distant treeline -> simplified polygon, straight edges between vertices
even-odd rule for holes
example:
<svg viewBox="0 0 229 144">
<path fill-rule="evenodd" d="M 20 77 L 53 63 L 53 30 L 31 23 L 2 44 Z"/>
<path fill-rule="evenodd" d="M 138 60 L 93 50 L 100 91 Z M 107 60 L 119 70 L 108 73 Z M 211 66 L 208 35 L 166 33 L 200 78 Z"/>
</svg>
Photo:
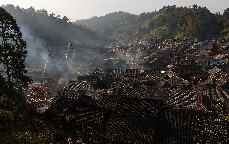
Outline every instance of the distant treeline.
<svg viewBox="0 0 229 144">
<path fill-rule="evenodd" d="M 156 38 L 161 38 L 165 37 L 167 38 L 180 37 L 197 38 L 201 40 L 210 39 L 217 37 L 228 37 L 229 27 L 229 8 L 225 9 L 223 14 L 210 12 L 206 7 L 202 7 L 195 5 L 191 7 L 176 7 L 176 5 L 171 6 L 165 6 L 158 11 L 143 13 L 139 15 L 135 15 L 120 11 L 108 14 L 104 16 L 98 17 L 92 17 L 91 19 L 81 20 L 76 21 L 77 24 L 81 24 L 86 26 L 97 32 L 106 36 L 118 39 L 127 38 Z"/>
</svg>

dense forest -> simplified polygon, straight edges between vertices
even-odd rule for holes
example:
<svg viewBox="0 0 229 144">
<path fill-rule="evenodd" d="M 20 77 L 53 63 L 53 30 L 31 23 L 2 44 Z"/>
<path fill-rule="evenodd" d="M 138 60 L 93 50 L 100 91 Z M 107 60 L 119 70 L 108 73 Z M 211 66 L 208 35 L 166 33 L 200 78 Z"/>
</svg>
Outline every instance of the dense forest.
<svg viewBox="0 0 229 144">
<path fill-rule="evenodd" d="M 62 44 L 64 43 L 68 43 L 69 41 L 76 42 L 80 44 L 101 44 L 101 41 L 104 42 L 104 38 L 101 37 L 85 27 L 76 24 L 69 21 L 69 20 L 70 19 L 65 16 L 61 17 L 60 15 L 55 15 L 54 13 L 48 14 L 48 12 L 44 9 L 40 10 L 36 10 L 32 7 L 25 9 L 21 8 L 18 6 L 8 5 L 3 6 L 3 8 L 13 16 L 16 20 L 20 28 L 26 32 L 26 30 L 29 30 L 29 33 L 34 37 L 36 37 L 44 41 L 48 44 L 58 43 Z"/>
<path fill-rule="evenodd" d="M 174 6 L 165 6 L 161 9 L 157 11 L 142 13 L 139 15 L 135 15 L 121 11 L 108 14 L 104 16 L 98 17 L 92 17 L 91 19 L 81 20 L 77 20 L 76 23 L 84 25 L 101 34 L 110 37 L 117 39 L 132 38 L 138 31 L 138 35 L 142 38 L 160 38 L 162 37 L 166 38 L 183 37 L 197 38 L 201 40 L 209 39 L 220 36 L 224 36 L 228 37 L 228 13 L 229 9 L 226 9 L 223 14 L 216 13 L 216 14 L 209 11 L 206 7 L 202 7 L 195 5 L 191 7 L 178 7 Z"/>
</svg>

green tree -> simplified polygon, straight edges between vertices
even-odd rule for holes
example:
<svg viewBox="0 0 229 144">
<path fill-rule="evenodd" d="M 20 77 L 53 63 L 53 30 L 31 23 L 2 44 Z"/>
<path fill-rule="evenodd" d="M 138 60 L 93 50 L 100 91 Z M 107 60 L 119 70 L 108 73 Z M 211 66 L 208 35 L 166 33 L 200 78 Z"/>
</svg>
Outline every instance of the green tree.
<svg viewBox="0 0 229 144">
<path fill-rule="evenodd" d="M 225 19 L 229 19 L 229 8 L 225 9 L 227 10 L 224 10 L 223 16 Z"/>
<path fill-rule="evenodd" d="M 68 22 L 69 20 L 69 18 L 65 16 L 62 18 L 63 21 Z"/>
<path fill-rule="evenodd" d="M 155 38 L 160 39 L 158 38 L 163 38 L 167 37 L 168 33 L 168 30 L 164 27 L 160 27 L 156 29 L 151 32 L 152 37 Z"/>
<path fill-rule="evenodd" d="M 223 23 L 224 28 L 222 32 L 221 33 L 223 37 L 228 38 L 229 38 L 229 8 L 228 8 L 224 11 L 223 15 L 223 19 L 224 25 Z"/>
<path fill-rule="evenodd" d="M 26 43 L 22 38 L 22 33 L 21 33 L 19 28 L 16 23 L 16 20 L 7 12 L 1 7 L 0 8 L 0 64 L 1 76 L 5 78 L 7 85 L 10 87 L 14 86 L 16 88 L 20 90 L 27 85 L 30 80 L 30 78 L 24 74 L 26 73 L 24 62 L 26 57 L 27 51 L 25 50 L 26 48 Z"/>
</svg>

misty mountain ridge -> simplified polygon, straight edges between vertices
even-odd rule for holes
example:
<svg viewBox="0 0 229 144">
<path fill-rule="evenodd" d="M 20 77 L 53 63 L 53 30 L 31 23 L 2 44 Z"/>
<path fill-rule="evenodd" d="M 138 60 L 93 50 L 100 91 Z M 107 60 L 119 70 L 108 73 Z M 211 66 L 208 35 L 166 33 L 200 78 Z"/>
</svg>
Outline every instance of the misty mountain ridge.
<svg viewBox="0 0 229 144">
<path fill-rule="evenodd" d="M 53 45 L 53 43 L 66 44 L 70 41 L 71 41 L 78 44 L 93 45 L 100 45 L 100 44 L 104 43 L 105 39 L 100 36 L 87 28 L 81 25 L 80 25 L 70 22 L 68 17 L 64 16 L 61 19 L 60 15 L 55 15 L 54 13 L 48 14 L 48 12 L 44 9 L 40 10 L 36 10 L 32 7 L 25 9 L 21 8 L 18 6 L 8 5 L 3 6 L 3 8 L 7 11 L 14 17 L 17 22 L 18 26 L 22 29 L 25 28 L 26 27 L 29 32 L 33 36 L 38 38 L 43 41 L 49 45 L 49 44 Z M 26 35 L 27 32 L 23 33 L 23 29 L 22 34 Z"/>
<path fill-rule="evenodd" d="M 130 39 L 137 36 L 142 39 L 159 38 L 162 36 L 169 38 L 185 36 L 188 37 L 195 37 L 201 39 L 211 39 L 218 36 L 225 31 L 224 23 L 227 19 L 226 14 L 228 10 L 225 10 L 224 14 L 215 14 L 210 12 L 206 7 L 202 7 L 195 5 L 191 7 L 187 7 L 165 6 L 158 11 L 146 12 L 136 15 L 121 11 L 110 13 L 99 17 L 95 16 L 89 19 L 77 20 L 74 22 L 70 22 L 68 17 L 64 16 L 62 17 L 53 13 L 49 14 L 45 9 L 40 10 L 36 10 L 32 7 L 25 9 L 19 7 L 19 6 L 7 5 L 3 7 L 16 19 L 19 27 L 27 27 L 33 35 L 46 42 L 47 43 L 59 43 L 63 44 L 71 41 L 78 44 L 93 45 L 97 45 L 106 44 L 110 42 L 108 39 L 115 39 L 117 40 Z"/>
<path fill-rule="evenodd" d="M 214 13 L 210 12 L 206 7 L 202 7 L 195 5 L 191 7 L 176 7 L 176 5 L 171 6 L 165 6 L 158 11 L 146 12 L 136 15 L 121 11 L 107 14 L 108 15 L 97 17 L 93 17 L 89 19 L 77 20 L 75 23 L 83 25 L 105 36 L 116 39 L 128 39 L 132 38 L 137 35 L 143 39 L 148 38 L 152 38 L 157 39 L 163 36 L 168 37 L 166 38 L 182 37 L 186 36 L 187 37 L 202 39 L 202 40 L 209 39 L 220 36 L 225 29 L 223 24 L 228 18 L 226 14 L 228 9 L 224 11 L 224 14 Z"/>
</svg>

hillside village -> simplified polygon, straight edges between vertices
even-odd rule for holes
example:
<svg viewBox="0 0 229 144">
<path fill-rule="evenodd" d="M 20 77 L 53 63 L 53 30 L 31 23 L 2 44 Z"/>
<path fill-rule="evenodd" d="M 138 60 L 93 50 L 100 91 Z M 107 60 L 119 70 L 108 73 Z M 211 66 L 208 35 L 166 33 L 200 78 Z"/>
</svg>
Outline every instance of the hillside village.
<svg viewBox="0 0 229 144">
<path fill-rule="evenodd" d="M 213 120 L 217 117 L 224 118 L 228 113 L 228 83 L 229 79 L 228 74 L 228 41 L 225 39 L 214 39 L 214 40 L 202 42 L 193 42 L 186 40 L 175 40 L 171 42 L 164 41 L 161 45 L 155 45 L 145 42 L 145 46 L 142 42 L 137 43 L 133 46 L 124 44 L 115 46 L 112 50 L 104 55 L 106 58 L 100 68 L 92 69 L 85 73 L 79 73 L 78 77 L 73 79 L 63 88 L 58 93 L 50 103 L 49 107 L 43 115 L 51 115 L 51 119 L 55 121 L 60 125 L 64 123 L 72 125 L 78 125 L 76 129 L 82 129 L 82 133 L 91 133 L 90 137 L 83 135 L 77 139 L 87 142 L 108 142 L 112 139 L 114 141 L 127 143 L 144 141 L 145 142 L 171 143 L 171 141 L 194 143 L 190 139 L 195 135 L 185 135 L 189 133 L 195 133 L 193 130 L 195 126 L 187 129 L 182 137 L 177 137 L 178 129 L 184 129 L 185 125 L 181 127 L 174 127 L 171 131 L 175 130 L 177 133 L 165 133 L 161 127 L 155 129 L 157 116 L 163 117 L 171 115 L 173 119 L 166 118 L 164 123 L 169 123 L 173 125 L 172 121 L 176 120 L 178 125 L 184 122 L 187 123 L 195 122 L 199 119 L 203 120 L 210 116 Z M 178 121 L 179 117 L 175 116 L 181 112 L 186 117 L 194 117 L 188 121 Z M 144 124 L 140 127 L 136 127 L 131 123 L 132 119 L 136 119 L 138 124 Z M 154 55 L 142 55 L 141 48 L 147 53 L 154 51 Z M 161 131 L 162 135 L 156 138 L 148 136 L 157 135 L 156 131 Z M 178 47 L 187 47 L 176 55 Z M 146 114 L 146 119 L 138 120 L 142 115 L 142 112 Z M 219 139 L 227 142 L 225 135 L 221 135 Z M 144 132 L 149 126 L 153 128 L 150 132 Z M 172 137 L 169 139 L 164 139 L 165 134 Z M 208 141 L 208 137 L 203 137 L 202 141 Z M 147 119 L 153 120 L 155 123 L 147 122 Z M 216 139 L 212 137 L 209 141 L 213 142 Z M 71 133 L 73 139 L 77 133 Z M 128 119 L 126 113 L 131 113 Z M 205 125 L 197 128 L 203 129 Z M 155 67 L 155 69 L 149 69 L 149 67 Z M 70 127 L 66 125 L 66 130 Z M 133 132 L 138 130 L 138 134 Z M 125 130 L 129 127 L 128 131 Z"/>
<path fill-rule="evenodd" d="M 206 8 L 197 7 L 187 8 L 170 6 L 164 7 L 160 11 L 143 14 L 138 18 L 146 17 L 133 30 L 132 34 L 117 33 L 120 29 L 125 28 L 125 23 L 119 30 L 113 27 L 112 36 L 106 37 L 101 35 L 107 30 L 96 32 L 84 26 L 69 22 L 66 16 L 62 18 L 53 14 L 48 14 L 46 10 L 24 9 L 10 5 L 3 7 L 14 16 L 25 33 L 28 45 L 28 55 L 26 63 L 27 76 L 32 78 L 27 89 L 23 89 L 23 98 L 18 101 L 11 97 L 13 95 L 20 97 L 16 89 L 1 84 L 1 94 L 0 98 L 1 110 L 0 120 L 7 124 L 0 127 L 2 137 L 0 142 L 5 143 L 19 142 L 32 143 L 154 143 L 158 144 L 185 143 L 219 143 L 224 144 L 228 143 L 229 80 L 229 66 L 228 62 L 229 56 L 228 26 L 226 21 L 228 21 L 227 13 L 220 15 L 210 13 Z M 209 35 L 202 33 L 207 33 L 205 27 L 199 29 L 200 33 L 194 29 L 190 30 L 191 25 L 187 19 L 177 24 L 166 22 L 160 28 L 157 20 L 163 17 L 183 16 L 182 10 L 189 11 L 190 20 L 196 17 L 191 14 L 198 13 L 198 17 L 203 12 L 214 20 L 208 19 Z M 177 9 L 176 13 L 167 14 Z M 177 33 L 169 29 L 175 28 Z M 3 83 L 5 78 L 0 77 Z M 62 32 L 55 30 L 61 28 Z M 43 19 L 41 22 L 35 19 Z M 128 13 L 123 14 L 128 17 Z M 86 19 L 82 23 L 87 23 Z M 190 31 L 185 31 L 186 27 Z"/>
</svg>

